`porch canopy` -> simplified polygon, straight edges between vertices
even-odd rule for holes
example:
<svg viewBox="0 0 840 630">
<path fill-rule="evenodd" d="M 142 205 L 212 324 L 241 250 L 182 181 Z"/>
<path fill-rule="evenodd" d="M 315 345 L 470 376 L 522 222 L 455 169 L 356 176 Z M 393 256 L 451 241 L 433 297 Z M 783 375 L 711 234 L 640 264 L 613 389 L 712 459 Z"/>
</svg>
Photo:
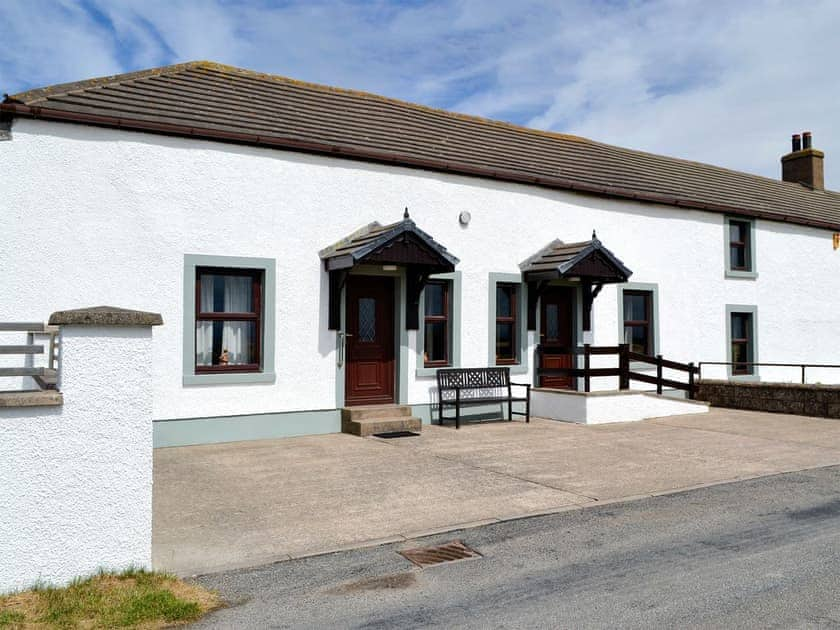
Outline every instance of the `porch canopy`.
<svg viewBox="0 0 840 630">
<path fill-rule="evenodd" d="M 376 222 L 369 224 L 335 244 L 323 250 L 319 254 L 329 275 L 329 306 L 328 329 L 339 330 L 341 326 L 341 293 L 349 271 L 358 265 L 392 265 L 404 267 L 406 271 L 406 329 L 417 330 L 420 322 L 419 297 L 430 275 L 452 272 L 459 260 L 428 234 L 417 227 L 406 209 L 403 220 L 384 226 Z"/>
<path fill-rule="evenodd" d="M 580 282 L 583 290 L 582 328 L 586 331 L 591 330 L 591 309 L 593 301 L 606 283 L 625 283 L 633 273 L 618 258 L 599 241 L 593 231 L 592 240 L 574 243 L 564 243 L 559 240 L 555 240 L 528 259 L 520 266 L 523 278 L 528 284 L 528 330 L 536 330 L 537 300 L 551 281 L 561 279 Z"/>
</svg>

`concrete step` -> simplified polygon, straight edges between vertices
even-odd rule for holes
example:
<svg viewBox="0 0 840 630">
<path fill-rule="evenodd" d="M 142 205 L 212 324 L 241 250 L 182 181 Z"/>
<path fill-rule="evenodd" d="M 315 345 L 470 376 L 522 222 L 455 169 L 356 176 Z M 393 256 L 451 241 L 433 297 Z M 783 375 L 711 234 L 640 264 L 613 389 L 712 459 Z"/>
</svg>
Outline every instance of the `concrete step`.
<svg viewBox="0 0 840 630">
<path fill-rule="evenodd" d="M 388 433 L 406 431 L 418 433 L 421 431 L 422 423 L 421 419 L 413 416 L 399 416 L 388 418 L 379 418 L 359 419 L 355 420 L 348 417 L 342 417 L 342 432 L 363 437 L 383 433 Z"/>
<path fill-rule="evenodd" d="M 411 407 L 407 405 L 395 405 L 373 405 L 346 407 L 342 409 L 342 421 L 346 417 L 351 420 L 364 420 L 380 418 L 394 418 L 412 415 Z"/>
</svg>

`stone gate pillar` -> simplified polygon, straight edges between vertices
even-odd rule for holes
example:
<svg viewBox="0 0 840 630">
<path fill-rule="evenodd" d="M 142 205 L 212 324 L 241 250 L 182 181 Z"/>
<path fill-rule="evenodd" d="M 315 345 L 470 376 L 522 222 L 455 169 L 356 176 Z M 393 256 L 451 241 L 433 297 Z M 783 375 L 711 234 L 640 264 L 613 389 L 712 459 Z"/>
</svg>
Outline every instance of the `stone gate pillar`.
<svg viewBox="0 0 840 630">
<path fill-rule="evenodd" d="M 59 584 L 100 569 L 119 570 L 131 567 L 151 567 L 152 479 L 152 327 L 163 323 L 159 314 L 105 307 L 55 312 L 48 322 L 60 327 L 58 388 L 61 396 L 17 397 L 22 406 L 0 400 L 0 592 L 30 587 L 36 580 Z"/>
</svg>

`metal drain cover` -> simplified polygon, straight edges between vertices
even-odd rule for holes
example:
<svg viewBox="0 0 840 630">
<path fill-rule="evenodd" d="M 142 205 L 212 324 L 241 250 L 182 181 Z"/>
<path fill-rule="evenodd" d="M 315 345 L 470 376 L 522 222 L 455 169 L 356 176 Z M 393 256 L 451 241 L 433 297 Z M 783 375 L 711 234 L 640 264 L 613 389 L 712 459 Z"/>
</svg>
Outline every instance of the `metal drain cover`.
<svg viewBox="0 0 840 630">
<path fill-rule="evenodd" d="M 481 554 L 467 546 L 461 540 L 457 540 L 440 545 L 431 547 L 404 550 L 399 553 L 414 564 L 422 568 L 444 563 L 473 558 L 481 557 Z"/>
</svg>

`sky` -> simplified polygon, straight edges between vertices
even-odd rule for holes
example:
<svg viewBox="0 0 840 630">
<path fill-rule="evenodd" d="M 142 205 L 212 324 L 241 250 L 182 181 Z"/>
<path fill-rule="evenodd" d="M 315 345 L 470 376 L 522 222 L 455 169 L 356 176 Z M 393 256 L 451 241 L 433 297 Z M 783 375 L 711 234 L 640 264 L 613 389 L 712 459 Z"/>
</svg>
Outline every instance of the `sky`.
<svg viewBox="0 0 840 630">
<path fill-rule="evenodd" d="M 204 59 L 313 82 L 373 92 L 412 102 L 582 136 L 612 144 L 705 162 L 776 178 L 780 176 L 779 157 L 790 150 L 790 134 L 808 130 L 814 133 L 814 146 L 826 152 L 826 186 L 840 188 L 840 1 L 701 0 L 437 0 L 433 1 L 161 0 L 0 0 L 0 92 L 13 93 L 36 87 L 193 60 Z"/>
</svg>

